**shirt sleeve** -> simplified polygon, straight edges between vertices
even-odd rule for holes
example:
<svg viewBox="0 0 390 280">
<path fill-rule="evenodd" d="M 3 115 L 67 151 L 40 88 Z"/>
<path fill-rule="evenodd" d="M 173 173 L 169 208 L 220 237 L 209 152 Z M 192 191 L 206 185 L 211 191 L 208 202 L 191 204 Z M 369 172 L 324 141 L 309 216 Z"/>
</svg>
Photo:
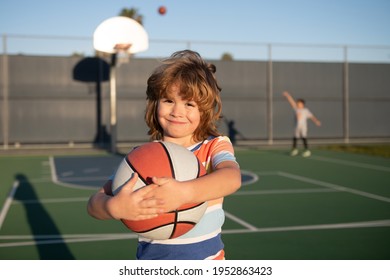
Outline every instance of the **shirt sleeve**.
<svg viewBox="0 0 390 280">
<path fill-rule="evenodd" d="M 230 161 L 234 162 L 238 165 L 236 158 L 234 154 L 234 150 L 229 138 L 225 136 L 221 136 L 216 139 L 216 143 L 213 149 L 212 156 L 212 167 L 215 171 L 216 166 L 221 163 L 226 161 Z"/>
</svg>

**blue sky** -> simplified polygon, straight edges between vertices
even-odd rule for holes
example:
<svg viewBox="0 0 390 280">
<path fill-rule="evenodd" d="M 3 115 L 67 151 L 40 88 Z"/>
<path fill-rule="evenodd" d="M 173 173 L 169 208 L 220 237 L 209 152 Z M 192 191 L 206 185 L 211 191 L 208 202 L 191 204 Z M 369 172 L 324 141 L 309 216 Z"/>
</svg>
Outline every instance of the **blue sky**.
<svg viewBox="0 0 390 280">
<path fill-rule="evenodd" d="M 144 17 L 144 26 L 151 40 L 219 41 L 240 42 L 349 45 L 390 45 L 390 0 L 243 0 L 239 1 L 187 0 L 77 0 L 58 1 L 48 0 L 1 0 L 0 5 L 0 33 L 14 34 L 76 36 L 91 37 L 98 24 L 109 17 L 116 16 L 123 7 L 136 7 Z M 25 52 L 18 49 L 18 44 L 34 48 L 34 42 L 11 42 L 7 52 Z M 163 17 L 157 13 L 157 8 L 162 5 L 167 6 L 167 14 Z M 390 59 L 390 50 L 386 49 L 384 56 Z M 243 47 L 244 51 L 253 51 L 251 47 Z M 43 50 L 46 44 L 41 41 L 40 46 Z M 229 47 L 225 46 L 228 52 Z"/>
</svg>

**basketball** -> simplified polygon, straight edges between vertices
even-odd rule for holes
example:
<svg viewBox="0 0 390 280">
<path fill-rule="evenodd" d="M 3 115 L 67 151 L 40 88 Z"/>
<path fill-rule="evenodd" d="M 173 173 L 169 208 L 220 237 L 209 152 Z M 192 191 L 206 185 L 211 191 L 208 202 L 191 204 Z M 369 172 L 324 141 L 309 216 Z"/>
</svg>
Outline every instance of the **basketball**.
<svg viewBox="0 0 390 280">
<path fill-rule="evenodd" d="M 168 142 L 151 142 L 143 145 L 136 148 L 126 155 L 120 164 L 116 172 L 112 185 L 112 191 L 115 196 L 123 185 L 131 178 L 133 173 L 138 173 L 139 177 L 133 189 L 135 191 L 151 183 L 152 176 L 161 177 L 168 177 L 173 178 L 179 181 L 185 181 L 197 178 L 206 174 L 206 170 L 193 153 L 187 149 L 179 145 Z M 199 204 L 186 204 L 173 211 L 161 214 L 154 218 L 136 221 L 128 220 L 122 220 L 125 226 L 142 237 L 155 240 L 163 240 L 176 238 L 190 231 L 199 221 L 202 217 L 207 207 L 207 201 Z"/>
<path fill-rule="evenodd" d="M 158 9 L 158 13 L 161 15 L 165 15 L 167 10 L 165 6 L 160 6 Z"/>
</svg>

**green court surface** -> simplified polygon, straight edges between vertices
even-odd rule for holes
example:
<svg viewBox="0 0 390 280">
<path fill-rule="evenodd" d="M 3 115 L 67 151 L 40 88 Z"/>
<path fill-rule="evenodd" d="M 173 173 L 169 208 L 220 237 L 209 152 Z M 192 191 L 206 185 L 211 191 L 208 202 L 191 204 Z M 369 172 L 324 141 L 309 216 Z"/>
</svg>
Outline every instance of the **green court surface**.
<svg viewBox="0 0 390 280">
<path fill-rule="evenodd" d="M 309 260 L 374 259 L 390 259 L 390 162 L 388 158 L 314 149 L 311 158 L 290 157 L 287 150 L 273 149 L 237 148 L 236 152 L 245 180 L 258 179 L 246 182 L 239 191 L 225 199 L 226 221 L 223 230 L 223 237 L 227 259 L 259 259 L 282 260 L 297 259 Z M 120 158 L 105 154 L 71 156 L 0 156 L 1 175 L 0 180 L 0 259 L 134 259 L 137 242 L 135 235 L 130 232 L 118 221 L 98 221 L 87 215 L 86 208 L 87 200 L 113 171 Z"/>
</svg>

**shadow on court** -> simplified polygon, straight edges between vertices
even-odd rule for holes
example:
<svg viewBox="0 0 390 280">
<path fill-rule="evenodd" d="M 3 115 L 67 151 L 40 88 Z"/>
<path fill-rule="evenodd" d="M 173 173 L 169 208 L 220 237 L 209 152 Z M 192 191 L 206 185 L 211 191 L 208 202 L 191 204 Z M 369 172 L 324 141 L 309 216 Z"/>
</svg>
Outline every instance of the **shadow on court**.
<svg viewBox="0 0 390 280">
<path fill-rule="evenodd" d="M 73 260 L 75 258 L 62 238 L 59 230 L 51 216 L 40 202 L 36 194 L 32 185 L 24 174 L 17 174 L 15 177 L 20 183 L 15 195 L 14 199 L 20 201 L 24 207 L 27 219 L 36 244 L 37 249 L 39 253 L 40 259 L 48 260 L 49 259 L 60 259 Z"/>
</svg>

